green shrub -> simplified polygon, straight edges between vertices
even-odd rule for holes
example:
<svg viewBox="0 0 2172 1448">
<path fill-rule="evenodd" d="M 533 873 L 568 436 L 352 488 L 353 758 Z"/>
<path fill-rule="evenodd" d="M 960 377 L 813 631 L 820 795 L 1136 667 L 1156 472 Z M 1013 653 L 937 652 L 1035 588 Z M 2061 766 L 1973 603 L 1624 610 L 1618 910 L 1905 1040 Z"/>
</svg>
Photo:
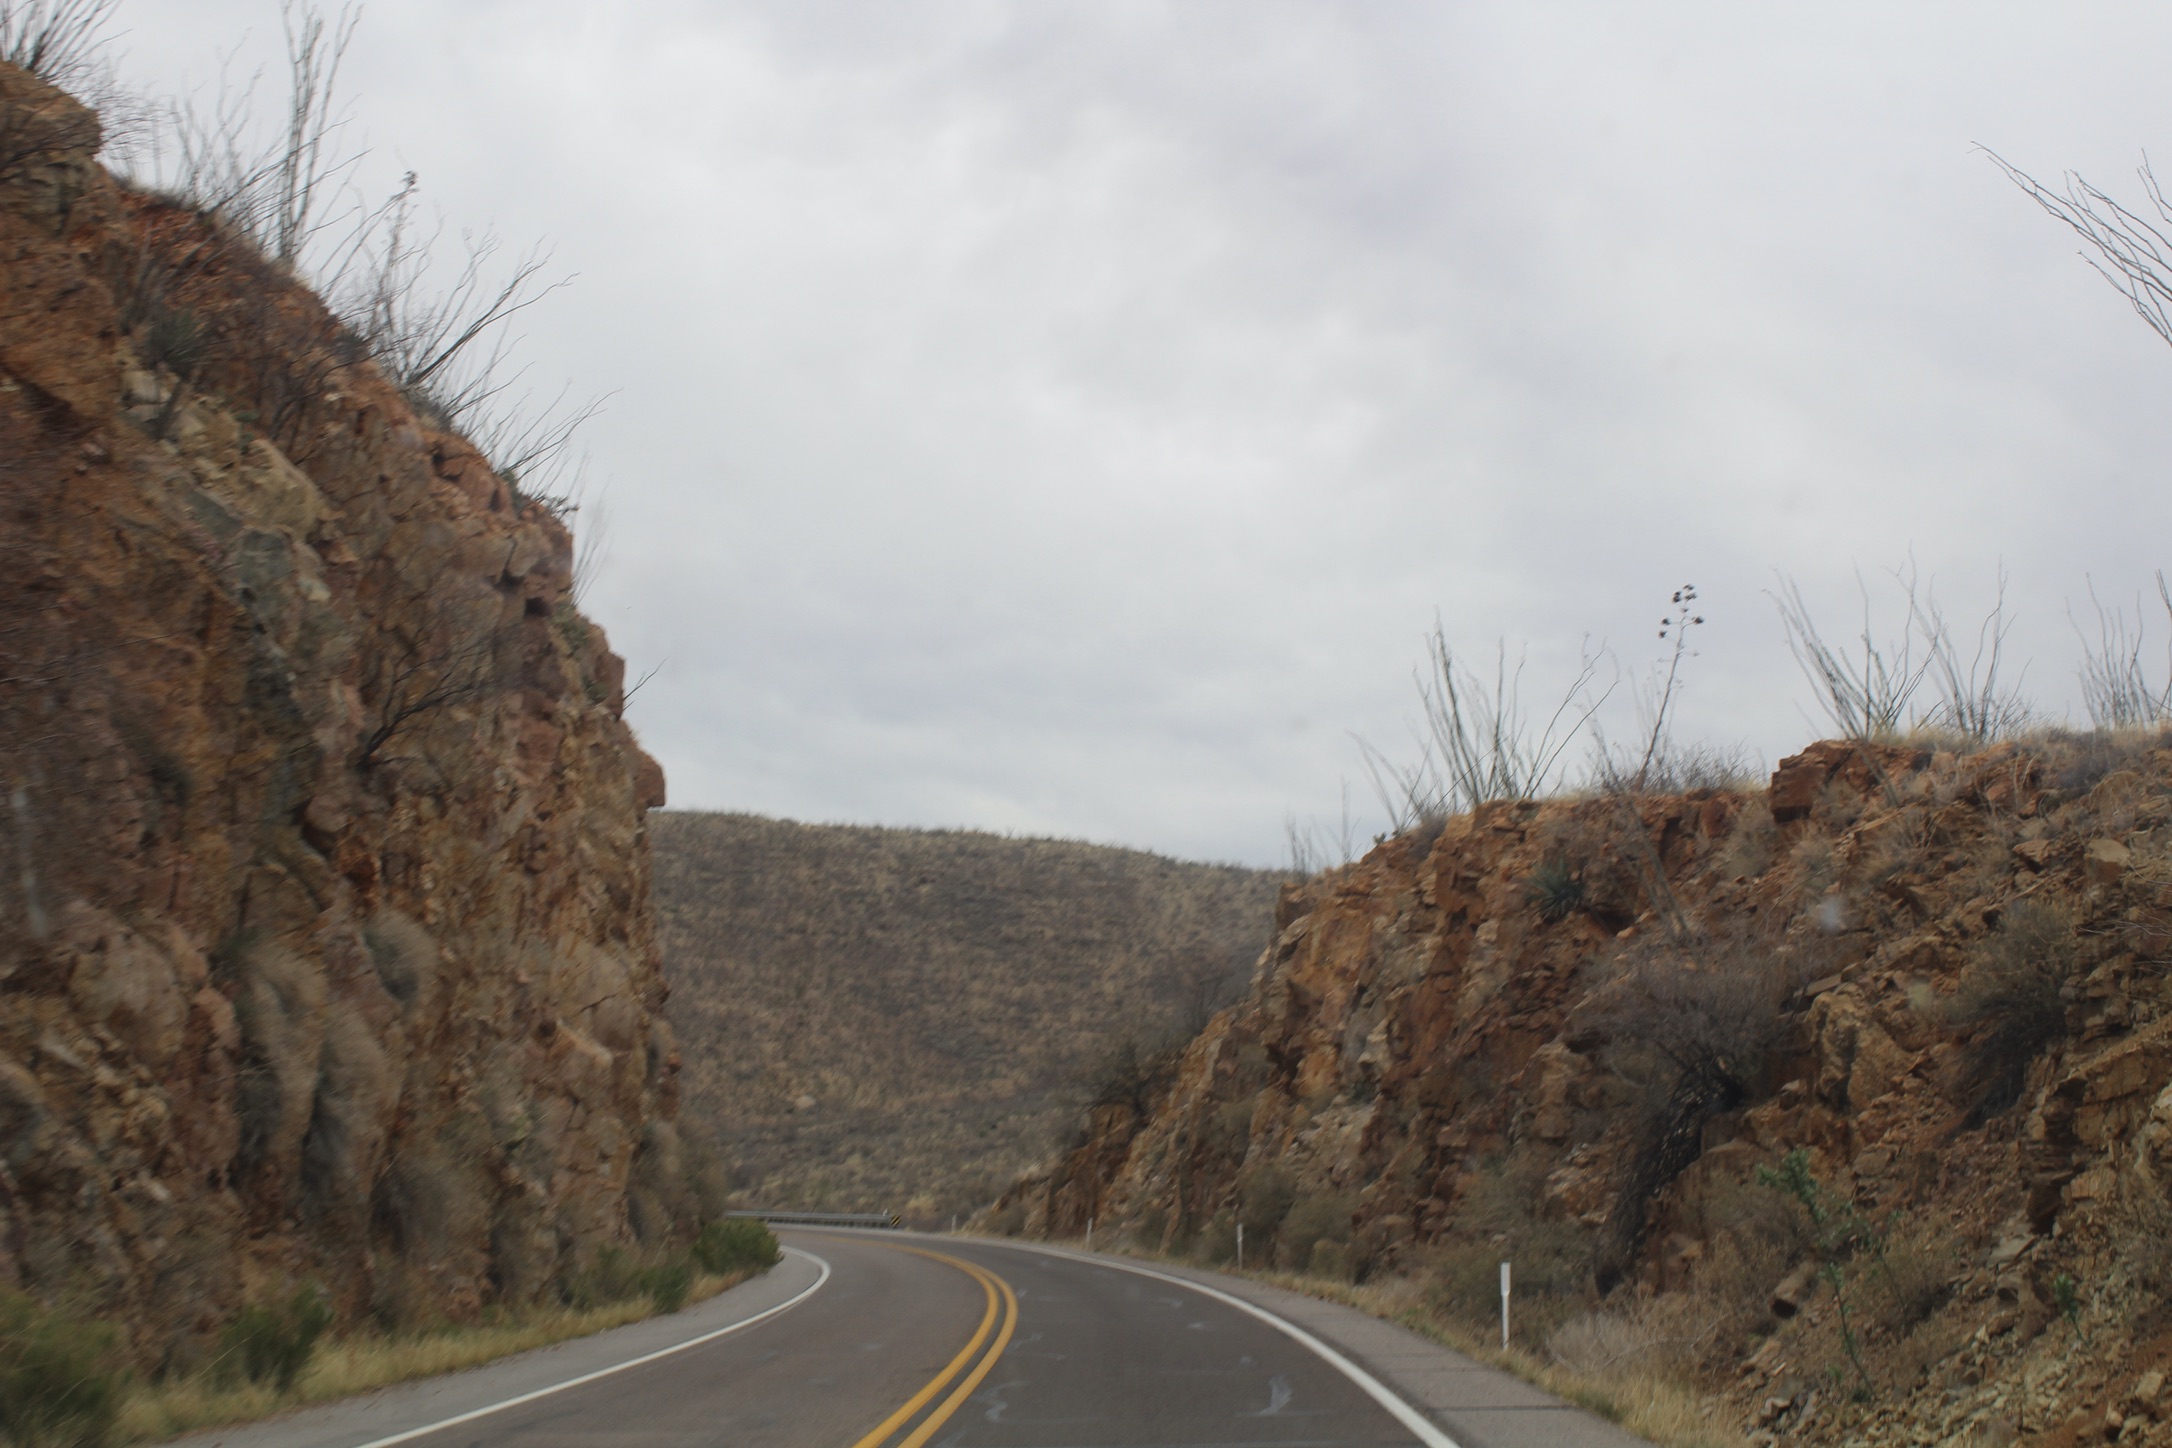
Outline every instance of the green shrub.
<svg viewBox="0 0 2172 1448">
<path fill-rule="evenodd" d="M 1287 1171 L 1277 1166 L 1268 1165 L 1255 1168 L 1240 1178 L 1237 1219 L 1244 1226 L 1248 1248 L 1264 1260 L 1274 1236 L 1295 1200 L 1295 1182 Z"/>
<path fill-rule="evenodd" d="M 586 1268 L 570 1273 L 563 1285 L 563 1295 L 568 1305 L 584 1311 L 625 1301 L 646 1292 L 643 1268 L 633 1255 L 615 1243 L 608 1243 L 599 1248 Z"/>
<path fill-rule="evenodd" d="M 685 1305 L 692 1286 L 693 1268 L 683 1257 L 646 1269 L 640 1275 L 641 1291 L 652 1300 L 659 1313 L 675 1313 Z"/>
<path fill-rule="evenodd" d="M 1587 888 L 1581 877 L 1566 860 L 1557 856 L 1544 860 L 1525 883 L 1525 899 L 1547 923 L 1560 923 L 1588 902 Z"/>
<path fill-rule="evenodd" d="M 309 1360 L 318 1339 L 331 1322 L 331 1309 L 323 1294 L 313 1285 L 304 1285 L 283 1302 L 246 1306 L 222 1335 L 222 1363 L 254 1383 L 272 1382 L 281 1392 L 290 1390 Z"/>
<path fill-rule="evenodd" d="M 1236 1220 L 1229 1212 L 1218 1212 L 1202 1226 L 1191 1248 L 1193 1255 L 1205 1265 L 1218 1267 L 1231 1262 L 1236 1256 Z M 1253 1244 L 1248 1242 L 1247 1247 L 1256 1251 Z M 1256 1263 L 1257 1257 L 1248 1258 Z"/>
<path fill-rule="evenodd" d="M 767 1225 L 758 1219 L 749 1217 L 729 1217 L 711 1221 L 698 1235 L 693 1245 L 694 1256 L 704 1271 L 718 1275 L 741 1271 L 762 1271 L 774 1265 L 782 1258 L 778 1243 Z"/>
<path fill-rule="evenodd" d="M 91 1448 L 106 1441 L 119 1410 L 125 1378 L 116 1353 L 116 1335 L 111 1325 L 76 1321 L 48 1312 L 31 1299 L 16 1293 L 0 1293 L 0 1435 L 20 1448 Z"/>
</svg>

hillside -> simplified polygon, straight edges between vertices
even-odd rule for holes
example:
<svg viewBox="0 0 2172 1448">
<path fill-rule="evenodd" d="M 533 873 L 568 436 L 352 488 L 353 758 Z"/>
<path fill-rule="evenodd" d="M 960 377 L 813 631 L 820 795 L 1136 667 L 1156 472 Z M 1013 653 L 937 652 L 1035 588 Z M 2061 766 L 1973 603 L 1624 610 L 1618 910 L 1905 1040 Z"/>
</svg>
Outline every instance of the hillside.
<svg viewBox="0 0 2172 1448">
<path fill-rule="evenodd" d="M 1093 1111 L 1090 1139 L 1017 1184 L 981 1221 L 995 1230 L 1070 1236 L 1095 1217 L 1104 1238 L 1224 1261 L 1243 1222 L 1251 1260 L 1369 1285 L 1480 1336 L 1493 1330 L 1498 1261 L 1515 1261 L 1518 1337 L 1540 1363 L 1584 1368 L 1634 1400 L 1655 1380 L 1681 1383 L 1707 1401 L 1700 1441 L 1830 1444 L 2172 1442 L 2172 1229 L 2172 737 L 2046 735 L 1987 749 L 1822 744 L 1783 762 L 1765 792 L 1490 804 L 1287 891 L 1254 991 Z"/>
<path fill-rule="evenodd" d="M 677 1161 L 675 1064 L 650 913 L 646 811 L 663 800 L 663 778 L 622 719 L 622 664 L 571 602 L 572 541 L 557 517 L 515 494 L 466 440 L 421 418 L 320 300 L 223 218 L 118 184 L 97 166 L 98 119 L 60 91 L 0 64 L 0 883 L 0 1285 L 114 1323 L 142 1368 L 201 1364 L 240 1309 L 319 1283 L 340 1323 L 425 1324 L 552 1294 L 605 1244 L 683 1232 L 691 1210 Z"/>
<path fill-rule="evenodd" d="M 930 1222 L 979 1207 L 1071 1123 L 1086 1079 L 1108 1053 L 1198 1028 L 1209 1009 L 1234 995 L 1269 928 L 1277 875 L 1085 844 L 960 832 L 807 825 L 743 815 L 664 812 L 653 817 L 659 934 L 673 991 L 667 1012 L 683 1046 L 685 1115 L 718 1139 L 743 1199 L 764 1203 L 903 1210 Z"/>
</svg>

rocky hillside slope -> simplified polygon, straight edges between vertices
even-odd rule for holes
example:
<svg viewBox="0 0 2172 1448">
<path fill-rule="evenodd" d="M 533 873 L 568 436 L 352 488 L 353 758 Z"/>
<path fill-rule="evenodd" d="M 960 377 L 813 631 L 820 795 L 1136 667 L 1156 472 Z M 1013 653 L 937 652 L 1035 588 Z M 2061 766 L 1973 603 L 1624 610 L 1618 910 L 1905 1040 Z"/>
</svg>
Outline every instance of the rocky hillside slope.
<svg viewBox="0 0 2172 1448">
<path fill-rule="evenodd" d="M 96 117 L 23 73 L 0 66 L 0 979 L 0 1283 L 120 1322 L 140 1363 L 189 1361 L 241 1305 L 312 1279 L 328 1288 L 342 1317 L 425 1321 L 543 1292 L 600 1242 L 673 1230 L 676 1067 L 649 907 L 646 810 L 663 802 L 662 778 L 621 719 L 621 663 L 569 600 L 571 544 L 559 521 L 515 496 L 464 439 L 428 428 L 306 288 L 216 221 L 124 189 L 95 166 Z"/>
<path fill-rule="evenodd" d="M 1634 1363 L 1708 1393 L 1725 1441 L 1836 1443 L 2172 1442 L 2172 982 L 2172 738 L 2084 736 L 1963 750 L 1823 744 L 1783 763 L 1764 793 L 1496 804 L 1383 847 L 1284 896 L 1251 997 L 1093 1111 L 1087 1140 L 1014 1188 L 984 1220 L 999 1230 L 1071 1235 L 1088 1220 L 1149 1247 L 1226 1258 L 1240 1221 L 1253 1259 L 1335 1276 L 1420 1278 L 1433 1312 L 1490 1324 L 1500 1258 L 1517 1262 L 1518 1335 L 1559 1362 Z"/>
<path fill-rule="evenodd" d="M 1212 1008 L 1234 997 L 1268 927 L 1279 876 L 1085 844 L 965 832 L 806 825 L 742 815 L 661 812 L 653 818 L 659 931 L 674 989 L 668 1013 L 686 1050 L 685 1115 L 715 1135 L 743 1198 L 761 1203 L 904 1211 L 930 1224 L 982 1206 L 1010 1178 L 1041 1157 L 1074 1115 L 1083 1080 L 1106 1055 L 1196 1030 Z"/>
</svg>

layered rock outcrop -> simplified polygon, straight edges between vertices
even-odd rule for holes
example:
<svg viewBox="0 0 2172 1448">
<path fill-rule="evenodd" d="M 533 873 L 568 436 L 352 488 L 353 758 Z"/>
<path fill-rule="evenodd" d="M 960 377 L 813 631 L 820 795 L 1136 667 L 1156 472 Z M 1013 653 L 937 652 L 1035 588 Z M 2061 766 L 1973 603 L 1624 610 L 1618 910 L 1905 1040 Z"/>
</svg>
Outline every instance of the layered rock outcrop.
<svg viewBox="0 0 2172 1448">
<path fill-rule="evenodd" d="M 623 665 L 571 601 L 571 541 L 561 521 L 517 493 L 464 438 L 429 427 L 304 286 L 213 218 L 119 186 L 96 166 L 97 118 L 58 91 L 0 65 L 0 1032 L 0 1282 L 122 1321 L 141 1361 L 185 1359 L 244 1302 L 309 1278 L 329 1288 L 342 1315 L 425 1320 L 540 1292 L 600 1242 L 673 1231 L 686 1210 L 671 1179 L 676 1064 L 650 916 L 646 810 L 663 802 L 662 777 L 621 718 Z"/>
<path fill-rule="evenodd" d="M 1487 805 L 1286 892 L 1249 1001 L 1219 1017 L 1136 1095 L 1096 1107 L 1078 1146 L 1017 1185 L 981 1219 L 994 1229 L 1117 1240 L 1222 1259 L 1243 1222 L 1252 1260 L 1339 1276 L 1420 1276 L 1440 1310 L 1486 1320 L 1499 1258 L 1517 1259 L 1531 1345 L 1564 1354 L 1596 1335 L 1712 1392 L 1744 1433 L 1797 1442 L 2172 1440 L 2156 1391 L 2172 1337 L 2172 877 L 2172 737 L 2057 736 L 1981 750 L 1820 745 L 1782 763 L 1767 791 Z"/>
</svg>

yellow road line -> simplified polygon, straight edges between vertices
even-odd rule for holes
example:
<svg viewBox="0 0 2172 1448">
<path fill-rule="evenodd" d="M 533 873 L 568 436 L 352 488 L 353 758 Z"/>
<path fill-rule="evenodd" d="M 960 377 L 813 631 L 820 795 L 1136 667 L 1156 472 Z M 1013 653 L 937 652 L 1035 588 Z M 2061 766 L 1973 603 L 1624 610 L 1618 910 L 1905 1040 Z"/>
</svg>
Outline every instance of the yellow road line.
<svg viewBox="0 0 2172 1448">
<path fill-rule="evenodd" d="M 1001 1277 L 987 1273 L 1002 1291 L 1006 1307 L 1005 1319 L 994 1344 L 970 1374 L 961 1382 L 948 1399 L 929 1416 L 916 1431 L 900 1444 L 898 1448 L 921 1448 L 977 1387 L 1004 1352 L 1015 1328 L 1018 1314 L 1016 1298 L 1008 1284 Z"/>
<path fill-rule="evenodd" d="M 1001 1309 L 1008 1312 L 995 1349 L 968 1380 L 965 1388 L 947 1401 L 902 1448 L 919 1448 L 930 1432 L 949 1417 L 963 1397 L 981 1380 L 1007 1344 L 1015 1325 L 1016 1301 L 1007 1284 L 974 1264 L 947 1255 L 908 1247 L 892 1247 L 958 1268 L 982 1286 L 987 1300 L 982 1320 L 969 1342 L 931 1381 L 856 1444 L 853 1448 L 875 1448 L 920 1410 L 956 1376 L 985 1343 Z"/>
</svg>

